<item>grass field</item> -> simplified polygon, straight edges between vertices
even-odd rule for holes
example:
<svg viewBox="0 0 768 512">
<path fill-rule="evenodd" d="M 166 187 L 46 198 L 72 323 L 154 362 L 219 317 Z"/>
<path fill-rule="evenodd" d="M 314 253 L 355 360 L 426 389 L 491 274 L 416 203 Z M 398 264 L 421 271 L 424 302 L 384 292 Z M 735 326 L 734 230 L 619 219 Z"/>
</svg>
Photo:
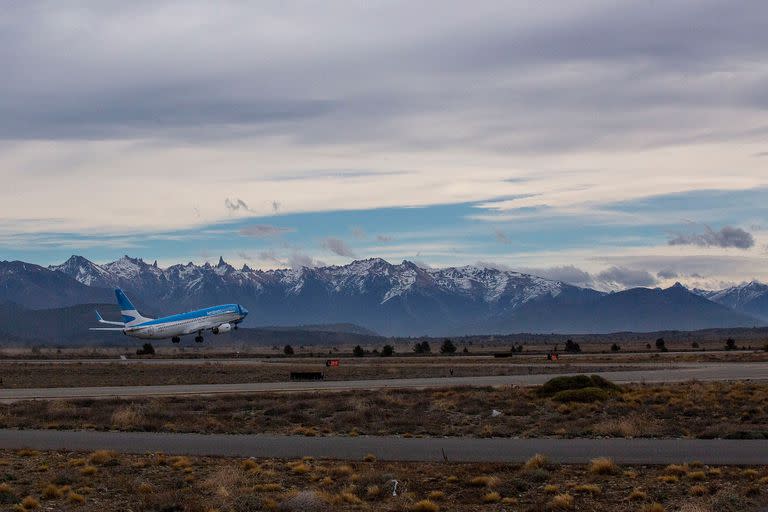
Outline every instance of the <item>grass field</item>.
<svg viewBox="0 0 768 512">
<path fill-rule="evenodd" d="M 545 437 L 768 438 L 768 383 L 690 383 L 662 385 L 626 385 L 617 393 L 580 396 L 556 395 L 549 397 L 541 396 L 536 388 L 459 388 L 440 390 L 400 390 L 311 393 L 263 393 L 247 395 L 209 397 L 168 397 L 137 399 L 87 399 L 52 401 L 26 401 L 0 405 L 0 427 L 199 432 L 204 433 L 273 433 L 306 435 L 363 434 L 418 436 Z"/>
<path fill-rule="evenodd" d="M 670 466 L 617 466 L 607 459 L 597 459 L 588 465 L 554 465 L 536 456 L 523 465 L 377 462 L 371 457 L 353 464 L 325 460 L 231 459 L 204 457 L 168 457 L 161 454 L 122 455 L 101 451 L 90 453 L 19 451 L 0 451 L 0 502 L 10 510 L 113 511 L 127 510 L 205 512 L 276 510 L 288 512 L 316 512 L 336 510 L 359 510 L 404 512 L 467 511 L 514 511 L 579 510 L 625 512 L 754 512 L 768 502 L 768 468 L 710 467 L 693 462 Z"/>
<path fill-rule="evenodd" d="M 240 364 L 235 360 L 179 364 L 156 362 L 150 363 L 106 363 L 78 362 L 72 363 L 28 362 L 0 363 L 0 376 L 2 387 L 13 388 L 187 384 L 210 384 L 287 381 L 291 371 L 323 371 L 326 380 L 351 380 L 392 378 L 443 377 L 454 376 L 459 377 L 489 375 L 523 375 L 533 373 L 556 373 L 607 371 L 623 369 L 621 365 L 575 367 L 565 362 L 547 364 L 541 360 L 527 364 L 516 359 L 431 357 L 433 358 L 377 358 L 344 360 L 340 367 L 330 368 L 325 366 L 325 359 L 261 360 Z"/>
</svg>

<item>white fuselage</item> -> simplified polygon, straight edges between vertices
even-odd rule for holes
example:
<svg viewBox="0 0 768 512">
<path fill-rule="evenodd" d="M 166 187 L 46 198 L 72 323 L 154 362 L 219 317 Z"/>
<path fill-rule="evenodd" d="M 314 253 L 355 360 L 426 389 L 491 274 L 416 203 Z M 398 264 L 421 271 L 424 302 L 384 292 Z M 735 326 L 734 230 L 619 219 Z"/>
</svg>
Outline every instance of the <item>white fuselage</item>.
<svg viewBox="0 0 768 512">
<path fill-rule="evenodd" d="M 127 335 L 143 339 L 161 339 L 177 337 L 210 330 L 216 331 L 220 326 L 226 325 L 233 326 L 242 321 L 247 313 L 237 305 L 223 305 L 182 314 L 156 319 L 130 326 L 126 326 L 123 331 Z"/>
</svg>

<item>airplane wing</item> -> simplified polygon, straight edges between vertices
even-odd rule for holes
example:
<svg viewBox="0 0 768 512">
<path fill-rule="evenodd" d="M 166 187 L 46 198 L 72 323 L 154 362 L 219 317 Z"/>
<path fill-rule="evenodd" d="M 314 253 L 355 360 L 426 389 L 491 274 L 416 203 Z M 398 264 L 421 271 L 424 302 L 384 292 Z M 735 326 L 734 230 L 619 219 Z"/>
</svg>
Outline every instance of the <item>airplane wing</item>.
<svg viewBox="0 0 768 512">
<path fill-rule="evenodd" d="M 89 330 L 94 331 L 122 331 L 125 329 L 121 327 L 117 327 L 115 328 L 89 328 Z"/>
</svg>

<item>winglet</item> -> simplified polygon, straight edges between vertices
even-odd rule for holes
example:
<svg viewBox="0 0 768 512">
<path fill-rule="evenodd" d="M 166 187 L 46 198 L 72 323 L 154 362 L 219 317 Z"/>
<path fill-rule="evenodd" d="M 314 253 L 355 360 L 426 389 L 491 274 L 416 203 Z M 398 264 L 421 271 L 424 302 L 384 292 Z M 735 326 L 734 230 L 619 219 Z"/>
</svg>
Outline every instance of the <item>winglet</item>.
<svg viewBox="0 0 768 512">
<path fill-rule="evenodd" d="M 101 322 L 103 322 L 103 318 L 102 317 L 98 311 L 99 310 L 94 310 L 98 321 Z"/>
</svg>

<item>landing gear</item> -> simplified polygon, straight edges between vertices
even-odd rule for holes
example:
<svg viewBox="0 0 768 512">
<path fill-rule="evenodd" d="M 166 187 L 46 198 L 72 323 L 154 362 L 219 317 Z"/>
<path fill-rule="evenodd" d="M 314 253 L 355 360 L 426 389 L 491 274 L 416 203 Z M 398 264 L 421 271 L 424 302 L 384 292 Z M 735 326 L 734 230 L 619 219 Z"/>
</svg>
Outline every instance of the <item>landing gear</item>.
<svg viewBox="0 0 768 512">
<path fill-rule="evenodd" d="M 204 341 L 203 336 L 199 334 L 199 335 L 194 338 L 194 341 L 198 343 L 202 343 Z"/>
<path fill-rule="evenodd" d="M 180 337 L 176 336 L 172 337 L 172 342 L 175 343 L 179 343 L 180 341 Z"/>
</svg>

